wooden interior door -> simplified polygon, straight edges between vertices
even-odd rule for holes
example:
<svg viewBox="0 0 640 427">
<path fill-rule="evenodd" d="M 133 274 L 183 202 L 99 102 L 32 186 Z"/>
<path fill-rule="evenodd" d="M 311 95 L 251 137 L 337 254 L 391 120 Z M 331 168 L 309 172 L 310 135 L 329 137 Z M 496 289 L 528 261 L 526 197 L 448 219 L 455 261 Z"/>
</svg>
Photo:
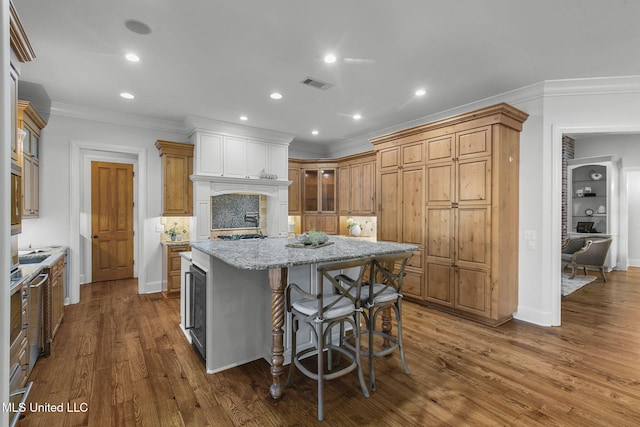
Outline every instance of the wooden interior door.
<svg viewBox="0 0 640 427">
<path fill-rule="evenodd" d="M 92 224 L 92 282 L 133 278 L 133 165 L 103 162 L 92 162 L 91 186 Z"/>
</svg>

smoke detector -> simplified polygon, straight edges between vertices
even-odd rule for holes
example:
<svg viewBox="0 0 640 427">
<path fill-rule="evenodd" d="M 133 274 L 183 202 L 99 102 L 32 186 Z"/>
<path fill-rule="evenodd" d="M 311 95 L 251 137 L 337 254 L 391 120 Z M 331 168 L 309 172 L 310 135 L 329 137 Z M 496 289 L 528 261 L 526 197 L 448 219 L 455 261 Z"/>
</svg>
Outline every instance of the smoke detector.
<svg viewBox="0 0 640 427">
<path fill-rule="evenodd" d="M 306 85 L 312 87 L 323 90 L 327 90 L 334 86 L 335 85 L 310 77 L 308 77 L 301 81 L 301 83 Z"/>
</svg>

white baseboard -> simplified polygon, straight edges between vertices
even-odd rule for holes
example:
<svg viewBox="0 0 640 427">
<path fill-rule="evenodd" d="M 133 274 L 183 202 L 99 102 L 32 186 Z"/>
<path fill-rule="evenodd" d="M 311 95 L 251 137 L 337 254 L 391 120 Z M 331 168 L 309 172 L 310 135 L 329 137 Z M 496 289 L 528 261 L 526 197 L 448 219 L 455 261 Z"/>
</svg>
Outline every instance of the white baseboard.
<svg viewBox="0 0 640 427">
<path fill-rule="evenodd" d="M 541 326 L 555 326 L 552 320 L 553 317 L 551 312 L 541 312 L 540 310 L 521 306 L 518 306 L 518 311 L 514 313 L 513 318 L 523 321 Z"/>
<path fill-rule="evenodd" d="M 635 267 L 640 267 L 640 259 L 628 259 L 628 266 Z"/>
<path fill-rule="evenodd" d="M 154 293 L 161 292 L 162 290 L 162 283 L 161 281 L 157 281 L 155 282 L 146 282 L 142 289 L 142 293 L 146 294 L 150 293 Z"/>
</svg>

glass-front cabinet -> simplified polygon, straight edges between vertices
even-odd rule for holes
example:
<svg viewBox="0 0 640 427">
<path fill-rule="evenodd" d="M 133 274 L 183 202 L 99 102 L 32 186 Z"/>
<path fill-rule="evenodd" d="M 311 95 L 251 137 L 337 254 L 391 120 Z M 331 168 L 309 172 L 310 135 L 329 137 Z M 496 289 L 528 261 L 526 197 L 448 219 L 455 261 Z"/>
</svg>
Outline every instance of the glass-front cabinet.
<svg viewBox="0 0 640 427">
<path fill-rule="evenodd" d="M 315 230 L 325 232 L 329 234 L 338 234 L 338 226 L 336 204 L 337 197 L 336 190 L 336 180 L 337 167 L 333 164 L 319 164 L 316 166 L 304 169 L 302 174 L 303 184 L 303 231 Z"/>
</svg>

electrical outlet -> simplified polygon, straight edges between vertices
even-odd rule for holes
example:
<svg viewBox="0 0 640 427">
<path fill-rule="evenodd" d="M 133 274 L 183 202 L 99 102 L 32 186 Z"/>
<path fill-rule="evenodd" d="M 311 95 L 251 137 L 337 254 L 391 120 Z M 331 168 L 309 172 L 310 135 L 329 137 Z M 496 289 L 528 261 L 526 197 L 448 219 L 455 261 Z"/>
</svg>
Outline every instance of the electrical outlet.
<svg viewBox="0 0 640 427">
<path fill-rule="evenodd" d="M 159 233 L 160 233 L 164 232 L 164 228 L 165 228 L 163 224 L 157 224 L 155 228 L 155 231 Z"/>
</svg>

